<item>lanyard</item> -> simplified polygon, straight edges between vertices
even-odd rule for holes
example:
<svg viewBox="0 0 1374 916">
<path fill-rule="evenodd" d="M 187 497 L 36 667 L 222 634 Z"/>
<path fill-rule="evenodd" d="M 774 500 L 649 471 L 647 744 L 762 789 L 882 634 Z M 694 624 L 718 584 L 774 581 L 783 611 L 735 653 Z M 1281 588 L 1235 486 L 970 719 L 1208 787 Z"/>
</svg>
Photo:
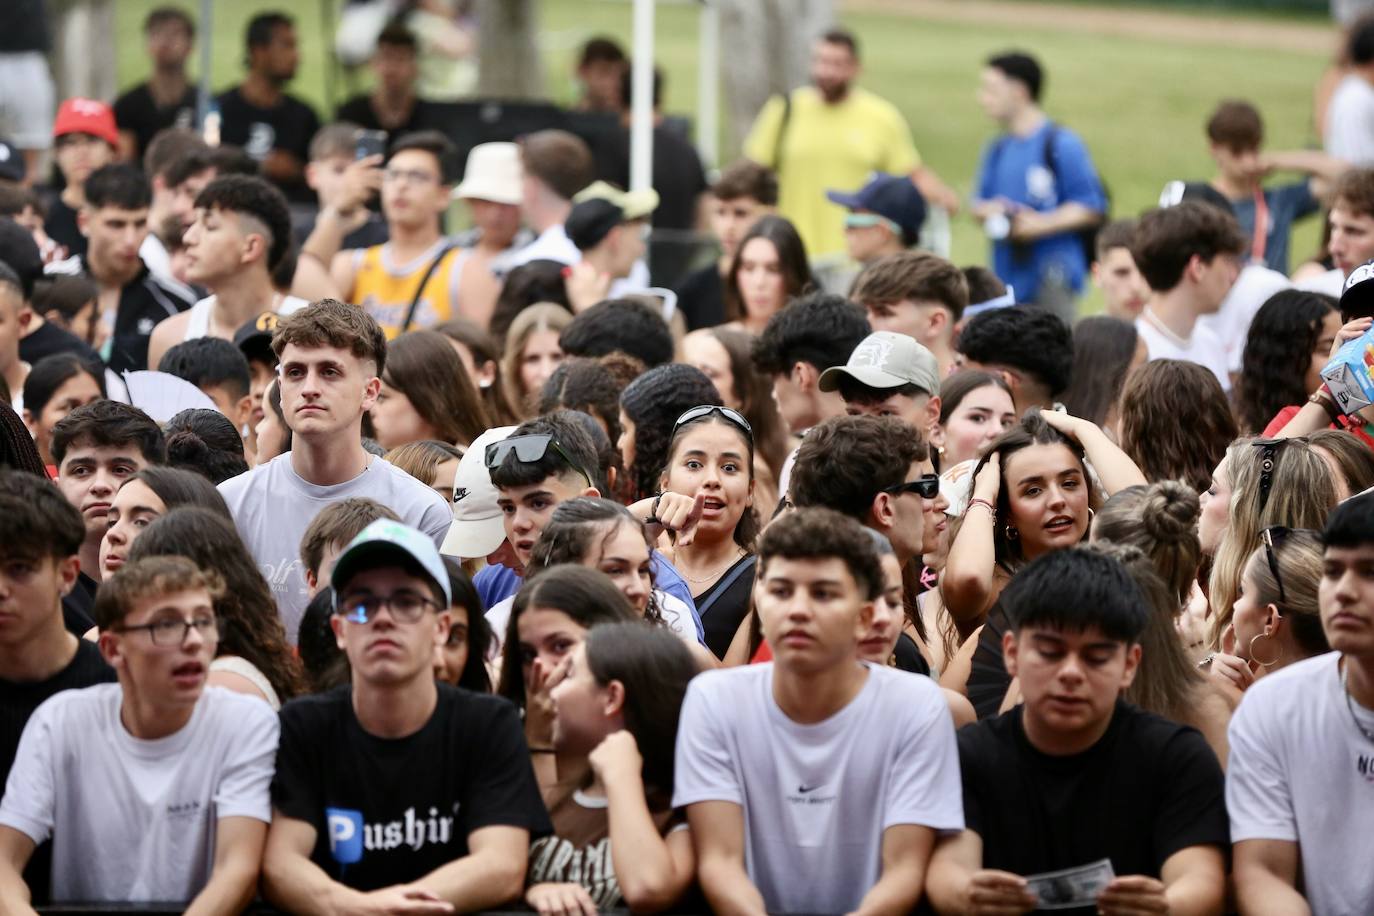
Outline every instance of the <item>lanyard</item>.
<svg viewBox="0 0 1374 916">
<path fill-rule="evenodd" d="M 1267 236 L 1269 225 L 1269 209 L 1262 187 L 1257 187 L 1254 192 L 1255 216 L 1251 250 L 1251 258 L 1253 262 L 1263 263 L 1267 245 Z"/>
</svg>

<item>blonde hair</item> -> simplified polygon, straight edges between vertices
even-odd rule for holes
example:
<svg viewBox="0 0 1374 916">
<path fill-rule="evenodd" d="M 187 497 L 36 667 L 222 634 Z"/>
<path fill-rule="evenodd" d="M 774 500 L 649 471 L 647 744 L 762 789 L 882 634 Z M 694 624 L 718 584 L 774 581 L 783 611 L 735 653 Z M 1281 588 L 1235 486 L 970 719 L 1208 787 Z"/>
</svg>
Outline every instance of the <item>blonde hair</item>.
<svg viewBox="0 0 1374 916">
<path fill-rule="evenodd" d="M 1255 440 L 1239 440 L 1227 450 L 1226 466 L 1232 487 L 1228 526 L 1217 547 L 1209 581 L 1209 602 L 1212 612 L 1208 635 L 1209 647 L 1215 651 L 1220 647 L 1222 633 L 1230 623 L 1245 566 L 1255 549 L 1260 546 L 1260 531 L 1274 525 L 1320 530 L 1338 498 L 1329 464 L 1303 439 L 1283 439 L 1275 446 L 1271 485 L 1267 502 L 1261 507 L 1262 446 Z"/>
<path fill-rule="evenodd" d="M 501 372 L 506 390 L 514 408 L 521 417 L 527 419 L 534 415 L 531 402 L 537 399 L 539 392 L 525 392 L 521 378 L 521 367 L 524 349 L 530 338 L 536 332 L 552 330 L 561 333 L 573 321 L 573 315 L 566 307 L 553 303 L 543 302 L 531 305 L 522 310 L 511 323 L 505 339 L 505 345 L 501 363 Z"/>
<path fill-rule="evenodd" d="M 1329 651 L 1329 645 L 1321 625 L 1318 597 L 1318 588 L 1323 572 L 1324 551 L 1318 532 L 1291 529 L 1285 537 L 1274 544 L 1273 557 L 1282 581 L 1282 597 L 1263 544 L 1252 553 L 1245 569 L 1255 587 L 1254 599 L 1259 606 L 1274 605 L 1285 618 L 1296 643 L 1308 657 Z"/>
</svg>

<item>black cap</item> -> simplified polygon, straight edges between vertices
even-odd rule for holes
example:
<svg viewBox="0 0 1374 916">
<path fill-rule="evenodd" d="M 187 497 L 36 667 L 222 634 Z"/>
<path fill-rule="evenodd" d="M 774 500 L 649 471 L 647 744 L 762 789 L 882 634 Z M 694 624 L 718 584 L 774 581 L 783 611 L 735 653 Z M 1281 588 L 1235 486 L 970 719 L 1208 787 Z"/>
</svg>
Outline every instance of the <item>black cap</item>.
<svg viewBox="0 0 1374 916">
<path fill-rule="evenodd" d="M 617 205 L 607 200 L 599 198 L 592 198 L 574 205 L 565 223 L 565 231 L 568 237 L 580 251 L 587 251 L 601 242 L 614 227 L 625 221 L 624 211 Z"/>
<path fill-rule="evenodd" d="M 271 311 L 264 311 L 241 326 L 234 335 L 233 342 L 249 361 L 255 360 L 274 366 L 277 360 L 271 346 L 272 337 L 281 319 L 280 315 Z"/>
<path fill-rule="evenodd" d="M 1355 268 L 1346 279 L 1339 301 L 1339 305 L 1342 321 L 1348 322 L 1357 318 L 1374 316 L 1374 261 L 1370 261 Z"/>
<path fill-rule="evenodd" d="M 17 183 L 21 183 L 24 179 L 26 174 L 26 165 L 21 151 L 10 142 L 6 140 L 0 139 L 0 180 Z"/>
<path fill-rule="evenodd" d="M 20 279 L 26 301 L 31 299 L 35 281 L 42 276 L 44 271 L 41 253 L 30 231 L 9 218 L 0 217 L 0 260 L 10 267 Z"/>
</svg>

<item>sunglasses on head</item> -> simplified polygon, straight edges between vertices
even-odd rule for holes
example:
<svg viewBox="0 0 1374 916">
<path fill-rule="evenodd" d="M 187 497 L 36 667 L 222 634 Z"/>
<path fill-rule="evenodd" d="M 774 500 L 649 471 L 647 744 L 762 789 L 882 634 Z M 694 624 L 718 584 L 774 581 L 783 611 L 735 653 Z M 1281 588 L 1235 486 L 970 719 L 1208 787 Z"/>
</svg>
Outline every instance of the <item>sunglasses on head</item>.
<svg viewBox="0 0 1374 916">
<path fill-rule="evenodd" d="M 913 481 L 909 481 L 884 488 L 882 492 L 897 494 L 908 492 L 918 493 L 924 499 L 933 499 L 939 494 L 940 479 L 938 475 L 932 474 L 925 474 Z"/>
<path fill-rule="evenodd" d="M 1319 533 L 1310 529 L 1299 529 L 1275 525 L 1263 529 L 1260 534 L 1261 542 L 1265 550 L 1268 565 L 1277 587 L 1280 604 L 1286 605 L 1287 600 L 1276 552 L 1288 538 L 1296 532 L 1308 532 L 1315 536 Z"/>
<path fill-rule="evenodd" d="M 670 437 L 675 435 L 682 426 L 713 414 L 717 414 L 730 423 L 741 429 L 752 443 L 752 427 L 744 416 L 737 411 L 727 407 L 711 405 L 701 405 L 689 409 L 681 414 L 674 423 Z"/>
<path fill-rule="evenodd" d="M 500 467 L 512 452 L 520 463 L 534 463 L 543 459 L 550 449 L 565 462 L 567 466 L 584 477 L 589 487 L 594 485 L 587 471 L 571 458 L 563 447 L 549 434 L 532 434 L 513 437 L 489 444 L 486 448 L 484 459 L 485 465 L 490 471 Z"/>
</svg>

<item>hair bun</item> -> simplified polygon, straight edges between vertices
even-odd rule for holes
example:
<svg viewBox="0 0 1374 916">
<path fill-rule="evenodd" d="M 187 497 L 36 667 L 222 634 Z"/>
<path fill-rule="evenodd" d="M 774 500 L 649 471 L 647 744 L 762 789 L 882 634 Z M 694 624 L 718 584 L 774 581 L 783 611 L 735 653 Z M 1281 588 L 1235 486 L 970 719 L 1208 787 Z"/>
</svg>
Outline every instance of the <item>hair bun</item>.
<svg viewBox="0 0 1374 916">
<path fill-rule="evenodd" d="M 174 462 L 199 462 L 208 456 L 212 450 L 200 435 L 189 429 L 182 428 L 172 432 L 166 439 L 166 449 L 169 463 Z"/>
<path fill-rule="evenodd" d="M 1154 539 L 1161 542 L 1178 542 L 1195 532 L 1200 512 L 1200 502 L 1197 494 L 1183 482 L 1175 480 L 1166 480 L 1149 485 L 1141 510 L 1141 520 L 1147 533 Z"/>
</svg>

